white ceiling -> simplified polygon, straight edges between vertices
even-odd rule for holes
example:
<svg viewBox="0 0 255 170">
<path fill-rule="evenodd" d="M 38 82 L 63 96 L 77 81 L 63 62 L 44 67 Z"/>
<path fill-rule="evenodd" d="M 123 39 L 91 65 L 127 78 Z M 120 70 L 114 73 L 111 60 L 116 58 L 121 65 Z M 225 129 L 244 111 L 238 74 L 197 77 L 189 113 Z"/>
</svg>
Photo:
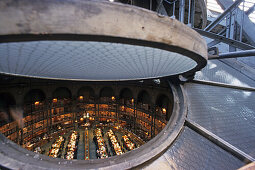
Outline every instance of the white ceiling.
<svg viewBox="0 0 255 170">
<path fill-rule="evenodd" d="M 115 43 L 99 42 L 65 41 L 36 41 L 32 42 L 2 43 L 0 45 L 0 72 L 10 74 L 46 78 L 63 79 L 94 80 L 98 81 L 103 80 L 125 80 L 140 79 L 155 78 L 183 73 L 196 67 L 197 63 L 191 59 L 180 54 L 175 53 L 155 48 L 131 45 Z"/>
</svg>

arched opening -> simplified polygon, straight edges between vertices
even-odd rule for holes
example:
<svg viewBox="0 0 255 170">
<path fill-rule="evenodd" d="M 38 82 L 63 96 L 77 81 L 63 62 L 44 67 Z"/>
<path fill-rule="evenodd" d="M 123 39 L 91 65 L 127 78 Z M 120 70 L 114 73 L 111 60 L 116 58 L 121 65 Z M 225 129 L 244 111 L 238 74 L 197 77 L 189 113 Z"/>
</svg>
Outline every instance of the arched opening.
<svg viewBox="0 0 255 170">
<path fill-rule="evenodd" d="M 24 98 L 24 104 L 33 104 L 37 105 L 38 102 L 43 102 L 45 99 L 45 95 L 43 91 L 39 89 L 33 89 L 28 92 L 26 94 Z"/>
<path fill-rule="evenodd" d="M 83 86 L 85 87 L 81 87 L 78 91 L 77 96 L 78 94 L 78 100 L 81 102 L 94 102 L 95 97 L 95 93 L 93 89 L 94 88 L 92 88 L 88 86 Z"/>
<path fill-rule="evenodd" d="M 64 87 L 59 87 L 53 91 L 52 96 L 52 105 L 51 112 L 52 116 L 51 121 L 51 129 L 55 131 L 61 131 L 65 129 L 67 129 L 73 126 L 73 121 L 74 113 L 72 113 L 72 94 L 70 90 L 68 88 Z"/>
<path fill-rule="evenodd" d="M 77 121 L 79 126 L 86 123 L 86 121 L 91 123 L 94 122 L 95 116 L 96 115 L 95 108 L 95 94 L 94 89 L 88 86 L 84 86 L 79 89 L 77 94 L 78 96 L 78 104 L 79 110 L 76 115 L 76 121 Z"/>
<path fill-rule="evenodd" d="M 40 109 L 44 106 L 45 96 L 44 92 L 42 90 L 38 89 L 33 89 L 29 91 L 28 91 L 25 96 L 24 99 L 24 116 L 26 116 L 32 114 L 32 110 L 33 111 Z"/>
<path fill-rule="evenodd" d="M 162 94 L 158 96 L 156 100 L 156 112 L 157 112 L 156 116 L 163 117 L 167 120 L 169 120 L 170 114 L 169 116 L 170 112 L 170 105 L 169 101 L 170 102 L 168 97 L 166 95 Z"/>
<path fill-rule="evenodd" d="M 110 87 L 105 87 L 100 90 L 100 94 L 99 98 L 100 96 L 100 101 L 103 102 L 108 102 L 115 101 L 115 98 L 113 89 Z"/>
<path fill-rule="evenodd" d="M 9 93 L 1 93 L 0 96 L 0 125 L 2 126 L 7 123 L 14 121 L 13 116 L 11 116 L 10 109 L 16 105 L 16 102 L 13 96 Z"/>
<path fill-rule="evenodd" d="M 132 91 L 128 88 L 123 88 L 120 92 L 119 98 L 120 97 L 119 103 L 122 104 L 119 107 L 119 119 L 124 121 L 125 123 L 125 127 L 130 130 L 134 129 L 134 106 L 134 97 Z"/>
<path fill-rule="evenodd" d="M 55 90 L 52 95 L 52 101 L 53 105 L 59 104 L 63 105 L 64 104 L 69 104 L 71 101 L 72 96 L 71 92 L 68 88 L 64 87 L 60 87 L 56 89 Z"/>
<path fill-rule="evenodd" d="M 165 126 L 169 120 L 171 116 L 172 110 L 172 106 L 171 102 L 167 96 L 163 94 L 159 94 L 161 95 L 158 95 L 156 101 L 155 123 L 155 134 L 158 134 Z"/>
<path fill-rule="evenodd" d="M 137 106 L 141 108 L 146 110 L 150 110 L 151 108 L 151 97 L 147 91 L 143 90 L 139 92 L 137 99 Z"/>
<path fill-rule="evenodd" d="M 60 87 L 56 89 L 55 90 L 52 95 L 53 99 L 61 99 L 59 100 L 64 99 L 71 99 L 72 97 L 71 91 L 67 88 L 65 87 Z"/>
<path fill-rule="evenodd" d="M 120 94 L 119 98 L 120 96 L 120 103 L 126 105 L 131 105 L 129 106 L 133 105 L 134 101 L 134 99 L 132 91 L 128 88 L 125 88 L 121 90 Z"/>
<path fill-rule="evenodd" d="M 164 118 L 167 120 L 165 121 L 169 121 L 169 120 L 171 116 L 173 107 L 173 102 L 172 104 L 173 99 L 163 94 L 162 94 L 158 95 L 158 96 L 156 100 L 156 112 L 159 113 L 155 115 L 157 116 L 158 115 L 164 115 Z"/>
<path fill-rule="evenodd" d="M 137 120 L 136 131 L 135 133 L 139 136 L 145 141 L 147 141 L 151 139 L 152 137 L 152 132 L 153 124 L 152 126 L 153 118 L 151 111 L 151 97 L 147 91 L 145 90 L 143 90 L 138 93 L 137 102 L 136 117 L 141 118 Z"/>
<path fill-rule="evenodd" d="M 115 98 L 113 89 L 110 87 L 105 87 L 100 90 L 100 104 L 98 105 L 99 109 L 98 120 L 102 123 L 108 123 L 108 122 L 116 120 L 116 112 L 113 110 L 116 110 L 116 105 L 112 104 L 113 103 L 116 101 Z"/>
</svg>

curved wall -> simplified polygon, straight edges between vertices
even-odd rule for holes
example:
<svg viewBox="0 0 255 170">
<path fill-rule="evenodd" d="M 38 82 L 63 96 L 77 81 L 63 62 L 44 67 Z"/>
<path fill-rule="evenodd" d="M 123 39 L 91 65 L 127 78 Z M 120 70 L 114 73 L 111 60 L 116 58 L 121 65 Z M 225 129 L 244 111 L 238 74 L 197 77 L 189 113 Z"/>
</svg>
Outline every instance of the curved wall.
<svg viewBox="0 0 255 170">
<path fill-rule="evenodd" d="M 14 119 L 3 119 L 0 130 L 5 136 L 26 148 L 32 143 L 38 143 L 45 133 L 50 134 L 57 131 L 70 128 L 75 129 L 79 127 L 80 121 L 85 114 L 89 113 L 92 121 L 101 122 L 118 122 L 118 123 L 139 136 L 146 142 L 158 134 L 165 126 L 171 115 L 173 107 L 173 97 L 170 89 L 153 84 L 147 84 L 131 83 L 127 84 L 121 83 L 91 83 L 53 82 L 44 83 L 39 81 L 30 83 L 28 86 L 21 89 L 16 87 L 3 89 L 0 90 L 0 94 L 4 93 L 8 94 L 14 98 L 17 104 L 8 108 L 9 112 L 2 112 Z M 164 97 L 168 100 L 167 105 L 163 102 Z M 18 91 L 18 96 L 13 94 Z M 34 145 L 30 150 L 38 145 Z"/>
<path fill-rule="evenodd" d="M 12 168 L 23 167 L 23 169 L 44 169 L 48 167 L 55 169 L 82 169 L 85 167 L 88 169 L 102 168 L 109 169 L 118 169 L 122 168 L 127 169 L 135 167 L 157 157 L 167 149 L 176 138 L 183 127 L 187 109 L 186 100 L 183 94 L 182 86 L 172 84 L 161 80 L 161 85 L 153 83 L 153 81 L 149 82 L 148 81 L 131 83 L 125 83 L 125 86 L 133 87 L 138 89 L 136 94 L 138 95 L 140 89 L 150 89 L 149 93 L 153 91 L 158 94 L 161 94 L 161 92 L 165 92 L 165 94 L 172 94 L 173 99 L 173 111 L 169 121 L 166 126 L 159 134 L 149 141 L 137 149 L 131 151 L 119 156 L 115 156 L 111 157 L 106 160 L 102 159 L 93 160 L 89 160 L 85 161 L 81 160 L 70 161 L 61 159 L 54 159 L 44 155 L 39 155 L 35 153 L 22 148 L 7 139 L 1 134 L 0 135 L 1 145 L 0 164 L 4 167 Z M 124 87 L 120 83 L 114 85 L 115 89 L 118 86 Z M 39 84 L 43 87 L 43 80 Z M 65 83 L 64 82 L 60 82 L 62 87 Z M 48 82 L 47 85 L 53 85 L 52 83 Z M 35 85 L 35 83 L 31 83 L 31 84 Z M 94 86 L 100 86 L 98 84 Z M 32 85 L 29 86 L 31 89 Z M 18 87 L 13 87 L 16 89 Z M 106 85 L 104 82 L 104 86 Z M 152 100 L 153 102 L 156 100 Z M 87 83 L 84 84 L 88 85 Z"/>
</svg>

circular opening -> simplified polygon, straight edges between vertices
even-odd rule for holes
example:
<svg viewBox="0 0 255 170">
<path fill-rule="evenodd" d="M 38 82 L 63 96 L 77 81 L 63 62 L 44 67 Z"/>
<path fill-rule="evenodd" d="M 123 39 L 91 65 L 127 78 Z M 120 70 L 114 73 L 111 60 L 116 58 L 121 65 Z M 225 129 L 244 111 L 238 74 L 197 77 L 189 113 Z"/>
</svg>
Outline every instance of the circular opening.
<svg viewBox="0 0 255 170">
<path fill-rule="evenodd" d="M 18 76 L 66 80 L 107 81 L 135 80 L 156 78 L 187 73 L 193 73 L 206 65 L 207 53 L 206 43 L 198 33 L 173 19 L 165 17 L 160 17 L 155 13 L 145 10 L 120 4 L 97 1 L 34 1 L 20 0 L 22 1 L 5 4 L 1 2 L 0 11 L 0 64 L 0 73 Z M 135 90 L 130 92 L 127 85 L 122 89 L 116 90 L 116 84 L 104 82 L 104 88 L 98 88 L 98 84 L 93 84 L 88 88 L 76 89 L 75 82 L 66 89 L 63 84 L 57 88 L 53 82 L 54 89 L 45 88 L 43 93 L 38 91 L 29 93 L 23 109 L 14 106 L 14 109 L 6 108 L 9 112 L 2 113 L 17 115 L 14 122 L 10 120 L 1 127 L 5 136 L 17 143 L 35 152 L 30 152 L 16 145 L 0 135 L 0 159 L 1 164 L 11 168 L 24 167 L 28 169 L 43 168 L 67 168 L 71 169 L 94 168 L 106 168 L 125 169 L 135 167 L 159 155 L 170 145 L 178 134 L 184 122 L 185 110 L 181 86 L 170 85 L 172 97 L 164 96 L 169 93 L 169 87 L 156 95 L 150 93 L 159 89 L 159 85 L 150 86 L 146 89 Z M 93 156 L 85 153 L 89 149 L 90 134 L 93 138 L 95 157 L 100 159 L 88 159 Z M 78 151 L 81 137 L 84 159 L 90 160 L 74 160 L 79 155 Z M 48 143 L 48 156 L 39 154 Z M 123 140 L 121 149 L 121 141 L 117 138 L 119 131 L 124 132 L 119 135 Z M 141 87 L 141 81 L 134 84 L 137 88 Z M 52 158 L 50 157 L 62 157 L 67 159 Z M 18 104 L 22 103 L 19 95 Z M 111 151 L 106 151 L 107 146 Z M 145 142 L 140 147 L 140 143 Z"/>
<path fill-rule="evenodd" d="M 45 94 L 43 90 L 37 89 L 28 90 L 24 96 L 24 104 L 23 109 L 14 109 L 11 116 L 15 115 L 19 115 L 23 117 L 14 116 L 14 120 L 10 120 L 1 124 L 1 132 L 11 140 L 34 153 L 23 151 L 19 154 L 23 154 L 46 161 L 61 162 L 56 165 L 62 166 L 63 161 L 70 160 L 77 160 L 77 165 L 72 165 L 78 167 L 85 163 L 87 167 L 91 167 L 114 166 L 122 164 L 142 154 L 145 159 L 125 165 L 129 167 L 136 166 L 162 152 L 170 144 L 167 141 L 175 139 L 171 135 L 177 135 L 180 128 L 174 128 L 182 115 L 173 98 L 179 98 L 175 88 L 173 92 L 163 88 L 153 92 L 158 94 L 152 99 L 152 90 L 141 88 L 135 93 L 134 86 L 120 86 L 116 92 L 114 86 L 103 86 L 99 89 L 96 89 L 91 86 L 81 86 L 77 91 L 76 97 L 72 97 L 74 92 L 65 87 L 60 87 L 50 90 L 52 94 L 50 99 L 45 98 Z M 153 149 L 155 144 L 159 148 L 156 153 Z M 8 114 L 9 107 L 5 107 L 6 112 L 3 114 Z M 60 90 L 62 95 L 57 95 Z M 61 159 L 52 159 L 54 158 L 63 158 Z"/>
</svg>

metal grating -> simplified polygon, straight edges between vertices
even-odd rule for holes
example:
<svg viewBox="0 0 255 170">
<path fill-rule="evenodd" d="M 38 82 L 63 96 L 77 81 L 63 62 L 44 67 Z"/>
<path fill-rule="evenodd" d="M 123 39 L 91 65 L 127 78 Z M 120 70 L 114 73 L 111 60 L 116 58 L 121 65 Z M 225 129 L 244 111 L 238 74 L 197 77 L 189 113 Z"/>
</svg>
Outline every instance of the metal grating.
<svg viewBox="0 0 255 170">
<path fill-rule="evenodd" d="M 190 103 L 189 108 L 188 118 L 194 121 L 205 128 L 221 138 L 244 152 L 250 156 L 255 157 L 255 107 L 254 103 L 255 99 L 255 93 L 253 92 L 213 86 L 189 83 L 185 85 Z"/>
<path fill-rule="evenodd" d="M 200 80 L 204 80 L 217 82 L 224 83 L 232 85 L 250 87 L 255 87 L 255 81 L 251 80 L 251 79 L 240 72 L 229 66 L 220 61 L 216 60 L 212 61 L 213 60 L 209 61 L 206 67 L 200 71 L 196 73 L 195 78 L 195 79 Z"/>
<path fill-rule="evenodd" d="M 228 170 L 237 169 L 245 164 L 224 150 L 220 148 L 214 144 L 187 127 L 185 127 L 184 130 L 173 145 L 158 159 L 148 166 L 143 169 L 177 169 L 175 170 L 184 169 L 189 169 L 202 170 L 207 169 Z"/>
</svg>

